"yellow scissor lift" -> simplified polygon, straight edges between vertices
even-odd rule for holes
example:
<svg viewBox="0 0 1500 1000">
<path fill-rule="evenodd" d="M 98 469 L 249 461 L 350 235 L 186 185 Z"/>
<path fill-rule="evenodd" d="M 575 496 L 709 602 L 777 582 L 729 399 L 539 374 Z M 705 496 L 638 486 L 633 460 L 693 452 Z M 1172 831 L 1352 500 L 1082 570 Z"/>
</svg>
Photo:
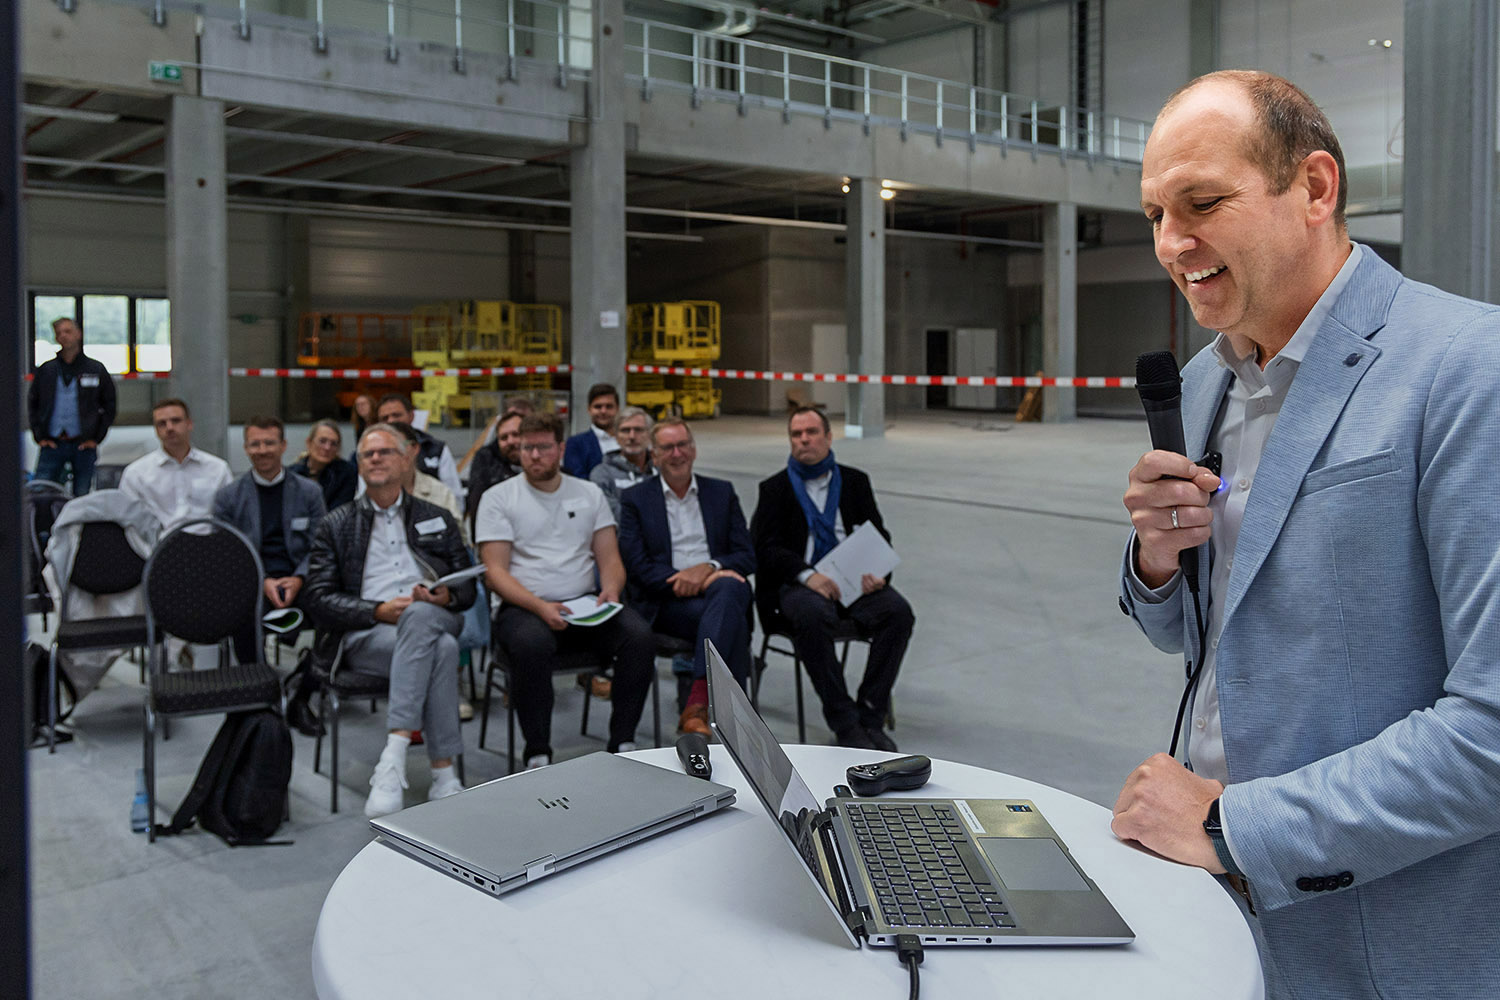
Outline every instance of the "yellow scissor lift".
<svg viewBox="0 0 1500 1000">
<path fill-rule="evenodd" d="M 688 301 L 632 304 L 628 308 L 628 360 L 634 364 L 702 367 L 719 359 L 721 348 L 720 304 L 710 301 Z M 628 377 L 626 401 L 651 412 L 658 418 L 672 412 L 690 418 L 709 418 L 716 414 L 721 395 L 709 377 L 648 374 L 633 374 Z"/>
<path fill-rule="evenodd" d="M 458 300 L 417 307 L 412 313 L 412 361 L 421 368 L 451 368 L 555 365 L 561 363 L 561 306 L 541 304 L 520 304 L 507 301 Z M 431 422 L 456 424 L 458 413 L 471 411 L 471 394 L 504 390 L 542 394 L 552 391 L 552 375 L 542 374 L 501 376 L 425 376 L 422 391 L 413 395 L 414 406 L 427 409 Z"/>
</svg>

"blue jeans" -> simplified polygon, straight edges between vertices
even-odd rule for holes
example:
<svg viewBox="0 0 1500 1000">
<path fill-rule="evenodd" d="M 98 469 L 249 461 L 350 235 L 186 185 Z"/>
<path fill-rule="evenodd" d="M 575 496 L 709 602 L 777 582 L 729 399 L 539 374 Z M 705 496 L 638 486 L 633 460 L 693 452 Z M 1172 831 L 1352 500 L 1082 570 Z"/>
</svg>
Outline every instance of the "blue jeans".
<svg viewBox="0 0 1500 1000">
<path fill-rule="evenodd" d="M 76 441 L 57 441 L 54 447 L 40 447 L 34 478 L 49 480 L 66 486 L 65 468 L 71 467 L 73 480 L 72 495 L 82 496 L 91 490 L 98 448 L 81 449 Z"/>
</svg>

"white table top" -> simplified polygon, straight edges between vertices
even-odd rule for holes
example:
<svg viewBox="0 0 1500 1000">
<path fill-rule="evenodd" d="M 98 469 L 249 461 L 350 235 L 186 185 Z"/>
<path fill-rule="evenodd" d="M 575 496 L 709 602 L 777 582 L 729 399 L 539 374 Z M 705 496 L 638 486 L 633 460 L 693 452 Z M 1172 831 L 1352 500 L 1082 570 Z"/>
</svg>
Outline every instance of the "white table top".
<svg viewBox="0 0 1500 1000">
<path fill-rule="evenodd" d="M 734 807 L 496 899 L 375 842 L 347 864 L 324 901 L 313 945 L 313 976 L 321 1000 L 380 997 L 657 998 L 857 996 L 876 999 L 906 996 L 908 975 L 889 948 L 850 949 L 826 908 L 725 750 L 712 748 L 713 780 L 739 790 Z M 1109 810 L 1049 786 L 968 765 L 935 760 L 932 779 L 912 796 L 1020 797 L 1032 799 L 1137 935 L 1131 945 L 1095 948 L 1008 947 L 929 948 L 921 972 L 923 997 L 1119 998 L 1261 1000 L 1263 981 L 1252 934 L 1228 893 L 1208 873 L 1162 860 L 1118 841 L 1109 830 Z M 787 746 L 788 753 L 816 795 L 826 797 L 848 766 L 880 755 L 834 747 Z M 674 750 L 667 748 L 634 754 L 659 766 L 678 768 Z"/>
</svg>

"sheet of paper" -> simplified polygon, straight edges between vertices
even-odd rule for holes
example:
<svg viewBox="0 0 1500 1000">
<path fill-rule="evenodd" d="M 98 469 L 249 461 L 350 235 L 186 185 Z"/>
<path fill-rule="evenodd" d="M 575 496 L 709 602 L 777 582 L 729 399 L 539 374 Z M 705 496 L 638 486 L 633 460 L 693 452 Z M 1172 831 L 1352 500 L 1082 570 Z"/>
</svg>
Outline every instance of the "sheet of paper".
<svg viewBox="0 0 1500 1000">
<path fill-rule="evenodd" d="M 567 611 L 562 615 L 563 619 L 571 625 L 587 627 L 598 625 L 608 620 L 620 611 L 623 605 L 617 602 L 598 603 L 598 595 L 585 595 L 563 603 Z"/>
<path fill-rule="evenodd" d="M 861 579 L 864 573 L 883 577 L 900 564 L 900 558 L 870 521 L 862 524 L 814 566 L 815 570 L 833 580 L 840 589 L 840 603 L 846 607 L 863 595 Z"/>
<path fill-rule="evenodd" d="M 486 569 L 482 563 L 453 572 L 425 585 L 431 590 L 439 586 L 452 586 L 463 581 L 481 576 Z"/>
</svg>

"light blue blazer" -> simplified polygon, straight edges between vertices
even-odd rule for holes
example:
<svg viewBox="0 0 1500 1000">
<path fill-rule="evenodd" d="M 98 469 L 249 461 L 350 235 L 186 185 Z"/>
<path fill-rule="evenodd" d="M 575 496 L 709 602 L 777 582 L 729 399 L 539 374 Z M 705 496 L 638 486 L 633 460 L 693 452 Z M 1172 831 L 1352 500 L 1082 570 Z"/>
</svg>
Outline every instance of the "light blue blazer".
<svg viewBox="0 0 1500 1000">
<path fill-rule="evenodd" d="M 1307 998 L 1500 998 L 1500 628 L 1500 505 L 1489 491 L 1500 471 L 1500 311 L 1405 279 L 1367 248 L 1349 284 L 1317 332 L 1291 385 L 1252 484 L 1228 584 L 1215 670 L 1229 777 L 1220 809 L 1237 857 L 1251 883 L 1269 996 Z M 1205 349 L 1184 370 L 1183 421 L 1189 454 L 1201 456 L 1232 375 Z M 1122 576 L 1123 604 L 1155 646 L 1197 660 L 1197 635 L 1184 587 L 1162 605 L 1135 602 Z"/>
<path fill-rule="evenodd" d="M 326 512 L 321 489 L 314 481 L 286 470 L 285 474 L 282 507 L 283 532 L 289 556 L 296 566 L 294 574 L 306 578 L 312 540 L 320 523 Z M 212 515 L 237 527 L 258 547 L 261 538 L 260 508 L 254 480 L 249 471 L 217 491 Z"/>
</svg>

